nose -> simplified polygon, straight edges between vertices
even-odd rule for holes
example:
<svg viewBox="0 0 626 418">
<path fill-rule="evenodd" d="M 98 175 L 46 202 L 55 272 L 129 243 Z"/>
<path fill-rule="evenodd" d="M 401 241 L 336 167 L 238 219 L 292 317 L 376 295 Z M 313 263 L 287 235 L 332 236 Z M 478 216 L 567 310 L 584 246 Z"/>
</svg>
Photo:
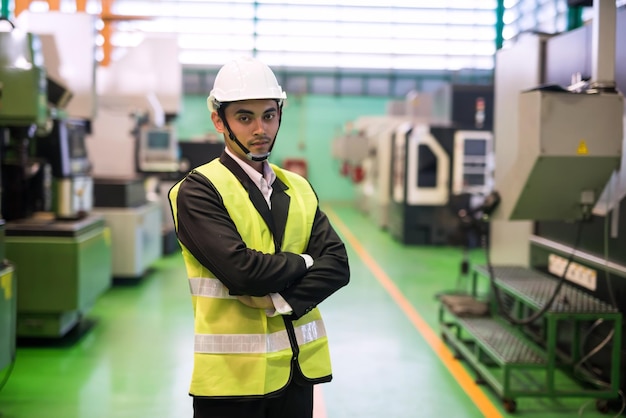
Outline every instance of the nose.
<svg viewBox="0 0 626 418">
<path fill-rule="evenodd" d="M 258 118 L 255 120 L 254 133 L 257 134 L 264 134 L 265 132 L 265 122 L 263 118 Z"/>
</svg>

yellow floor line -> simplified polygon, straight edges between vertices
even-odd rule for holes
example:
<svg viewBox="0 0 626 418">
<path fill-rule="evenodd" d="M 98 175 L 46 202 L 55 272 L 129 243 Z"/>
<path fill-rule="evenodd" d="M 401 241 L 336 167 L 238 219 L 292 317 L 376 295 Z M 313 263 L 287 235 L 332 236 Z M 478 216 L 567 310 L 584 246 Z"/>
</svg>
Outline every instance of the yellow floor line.
<svg viewBox="0 0 626 418">
<path fill-rule="evenodd" d="M 330 208 L 324 208 L 325 212 L 333 224 L 346 239 L 375 277 L 413 324 L 417 330 L 438 356 L 480 411 L 488 418 L 502 418 L 502 414 L 486 395 L 482 391 L 462 365 L 439 337 L 437 333 L 432 330 L 393 282 L 363 247 L 346 226 Z"/>
</svg>

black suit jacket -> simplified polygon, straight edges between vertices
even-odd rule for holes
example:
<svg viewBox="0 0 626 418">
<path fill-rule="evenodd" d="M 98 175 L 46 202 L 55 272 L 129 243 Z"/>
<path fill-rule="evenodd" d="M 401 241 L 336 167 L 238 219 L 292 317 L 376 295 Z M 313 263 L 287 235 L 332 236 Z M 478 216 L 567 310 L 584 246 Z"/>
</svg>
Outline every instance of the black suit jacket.
<svg viewBox="0 0 626 418">
<path fill-rule="evenodd" d="M 306 252 L 314 258 L 314 265 L 308 270 L 303 258 L 297 254 L 280 251 L 289 209 L 289 197 L 285 192 L 287 186 L 277 178 L 273 185 L 271 212 L 259 189 L 236 162 L 224 151 L 219 160 L 234 174 L 248 192 L 248 196 L 264 220 L 273 237 L 277 251 L 273 254 L 262 253 L 246 247 L 223 203 L 221 196 L 209 178 L 193 170 L 180 185 L 177 200 L 178 240 L 235 295 L 265 296 L 270 293 L 280 293 L 293 309 L 293 320 L 308 312 L 333 293 L 348 283 L 350 274 L 347 253 L 343 243 L 325 215 L 318 206 L 311 232 L 311 237 Z"/>
</svg>

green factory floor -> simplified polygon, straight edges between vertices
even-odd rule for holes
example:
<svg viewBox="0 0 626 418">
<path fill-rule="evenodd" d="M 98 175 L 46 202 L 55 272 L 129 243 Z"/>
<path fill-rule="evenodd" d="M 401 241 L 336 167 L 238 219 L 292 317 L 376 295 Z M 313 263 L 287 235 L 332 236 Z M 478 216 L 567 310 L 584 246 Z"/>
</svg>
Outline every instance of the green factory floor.
<svg viewBox="0 0 626 418">
<path fill-rule="evenodd" d="M 457 360 L 440 340 L 435 294 L 455 288 L 462 254 L 459 248 L 402 246 L 350 205 L 326 206 L 330 219 L 346 241 L 350 257 L 352 279 L 350 284 L 321 305 L 330 339 L 335 380 L 318 388 L 316 402 L 316 418 L 508 417 L 559 418 L 609 416 L 596 412 L 594 400 L 574 398 L 553 400 L 520 397 L 516 414 L 507 414 L 489 388 L 475 383 L 473 373 Z M 77 340 L 42 346 L 19 346 L 13 374 L 0 394 L 0 417 L 6 418 L 191 418 L 191 403 L 187 393 L 193 342 L 192 315 L 185 272 L 180 255 L 176 253 L 160 259 L 142 281 L 133 286 L 115 286 L 99 298 L 88 317 L 95 321 L 94 327 Z M 473 264 L 485 261 L 481 252 L 476 250 L 470 254 Z"/>
</svg>

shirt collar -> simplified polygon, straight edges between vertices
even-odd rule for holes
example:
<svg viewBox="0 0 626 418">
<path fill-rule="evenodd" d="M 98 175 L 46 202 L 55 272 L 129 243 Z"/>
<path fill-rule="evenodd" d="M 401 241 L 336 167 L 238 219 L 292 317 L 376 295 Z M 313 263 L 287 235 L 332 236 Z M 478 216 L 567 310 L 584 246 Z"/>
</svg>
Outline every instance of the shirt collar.
<svg viewBox="0 0 626 418">
<path fill-rule="evenodd" d="M 276 178 L 275 173 L 270 165 L 267 160 L 262 162 L 263 174 L 260 173 L 244 161 L 243 162 L 242 158 L 235 154 L 226 147 L 225 146 L 225 151 L 244 171 L 249 177 L 257 186 L 261 190 L 261 181 L 262 177 L 270 187 L 274 182 Z"/>
</svg>

